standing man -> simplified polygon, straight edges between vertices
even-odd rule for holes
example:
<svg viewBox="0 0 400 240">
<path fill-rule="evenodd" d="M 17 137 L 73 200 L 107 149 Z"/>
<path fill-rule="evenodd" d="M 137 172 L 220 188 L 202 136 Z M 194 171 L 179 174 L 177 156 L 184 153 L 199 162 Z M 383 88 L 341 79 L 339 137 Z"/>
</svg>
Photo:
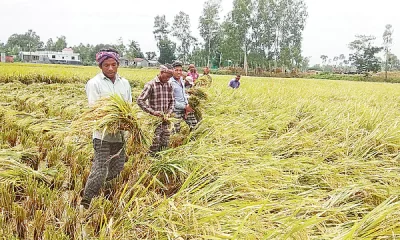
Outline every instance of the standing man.
<svg viewBox="0 0 400 240">
<path fill-rule="evenodd" d="M 93 134 L 94 159 L 90 173 L 85 186 L 83 199 L 80 204 L 88 208 L 93 197 L 97 196 L 104 183 L 113 179 L 119 175 L 123 168 L 126 159 L 124 143 L 124 135 L 122 131 L 115 134 L 107 133 L 103 133 L 97 130 Z M 85 88 L 88 99 L 89 106 L 93 106 L 98 99 L 107 97 L 113 94 L 119 94 L 127 102 L 132 102 L 131 87 L 127 80 L 119 76 L 117 72 L 119 64 L 119 56 L 118 52 L 112 49 L 106 49 L 96 53 L 96 60 L 99 67 L 102 71 L 93 78 L 88 81 Z"/>
<path fill-rule="evenodd" d="M 145 85 L 144 89 L 138 98 L 137 103 L 141 109 L 150 114 L 154 116 L 159 117 L 163 119 L 162 123 L 156 128 L 155 132 L 155 136 L 153 140 L 152 146 L 150 148 L 150 154 L 154 156 L 155 154 L 163 149 L 168 147 L 170 134 L 169 129 L 169 124 L 166 119 L 172 114 L 173 110 L 174 103 L 173 90 L 171 84 L 167 81 L 172 77 L 173 73 L 172 66 L 169 65 L 165 66 L 160 66 L 160 71 L 159 75 Z"/>
<path fill-rule="evenodd" d="M 185 92 L 185 82 L 182 77 L 182 63 L 178 62 L 173 62 L 173 76 L 170 80 L 171 84 L 173 88 L 175 101 L 174 110 L 175 117 L 179 119 L 184 119 L 187 124 L 192 131 L 197 124 L 197 121 L 194 114 L 194 111 L 188 102 L 188 98 Z M 175 132 L 180 132 L 180 122 L 176 122 L 174 126 L 175 128 Z M 189 73 L 188 76 L 189 78 Z"/>
<path fill-rule="evenodd" d="M 234 88 L 232 89 L 236 89 L 240 87 L 240 80 L 241 76 L 239 75 L 237 75 L 236 78 L 232 79 L 229 83 L 229 87 Z"/>
</svg>

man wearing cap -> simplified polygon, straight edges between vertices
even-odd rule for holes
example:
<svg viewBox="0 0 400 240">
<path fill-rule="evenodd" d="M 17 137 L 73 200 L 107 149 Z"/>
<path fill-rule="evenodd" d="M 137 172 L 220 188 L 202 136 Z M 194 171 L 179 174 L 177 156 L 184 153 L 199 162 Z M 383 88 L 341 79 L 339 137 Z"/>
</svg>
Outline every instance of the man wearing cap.
<svg viewBox="0 0 400 240">
<path fill-rule="evenodd" d="M 174 114 L 176 118 L 185 120 L 191 130 L 193 130 L 197 124 L 197 121 L 194 114 L 194 111 L 188 102 L 188 97 L 185 91 L 185 82 L 182 77 L 182 63 L 178 62 L 174 62 L 173 65 L 174 70 L 173 75 L 170 80 L 170 82 L 173 88 L 175 101 L 174 108 Z M 175 132 L 180 132 L 180 122 L 174 124 Z M 189 78 L 189 73 L 188 76 Z"/>
<path fill-rule="evenodd" d="M 161 65 L 160 68 L 160 73 L 152 80 L 145 85 L 144 89 L 138 98 L 137 103 L 141 109 L 150 114 L 154 116 L 159 117 L 163 119 L 162 123 L 156 128 L 155 132 L 155 136 L 153 140 L 152 146 L 150 148 L 150 154 L 154 155 L 163 149 L 168 147 L 170 134 L 169 129 L 169 123 L 167 120 L 173 111 L 174 103 L 173 90 L 171 84 L 167 81 L 172 77 L 173 73 L 172 66 L 168 65 L 165 66 Z"/>
<path fill-rule="evenodd" d="M 85 186 L 83 198 L 80 204 L 88 208 L 93 197 L 97 196 L 104 183 L 113 179 L 119 175 L 123 168 L 126 158 L 124 143 L 124 135 L 121 131 L 115 134 L 107 133 L 103 133 L 97 130 L 93 134 L 94 158 L 90 173 Z M 118 52 L 112 49 L 99 50 L 95 57 L 101 72 L 87 82 L 85 89 L 88 98 L 89 106 L 93 106 L 97 100 L 115 94 L 119 94 L 127 102 L 132 102 L 131 87 L 127 80 L 118 75 L 117 71 L 119 64 L 119 56 Z"/>
</svg>

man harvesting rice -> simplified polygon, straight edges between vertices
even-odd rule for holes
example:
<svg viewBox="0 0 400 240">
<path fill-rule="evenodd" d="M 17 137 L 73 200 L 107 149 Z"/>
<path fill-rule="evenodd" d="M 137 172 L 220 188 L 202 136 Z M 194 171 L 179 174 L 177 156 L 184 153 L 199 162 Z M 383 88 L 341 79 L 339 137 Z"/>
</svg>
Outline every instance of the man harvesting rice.
<svg viewBox="0 0 400 240">
<path fill-rule="evenodd" d="M 230 81 L 228 86 L 234 89 L 236 89 L 240 87 L 240 82 L 241 76 L 239 75 L 238 74 L 235 78 Z"/>
<path fill-rule="evenodd" d="M 167 148 L 169 144 L 169 139 L 170 135 L 168 117 L 172 114 L 174 105 L 173 90 L 171 84 L 167 81 L 173 76 L 172 66 L 168 65 L 166 66 L 161 66 L 159 75 L 145 85 L 144 89 L 138 98 L 137 103 L 141 109 L 150 114 L 163 119 L 161 124 L 156 128 L 155 132 L 155 136 L 153 140 L 152 146 L 150 148 L 150 154 L 153 155 L 160 151 L 164 148 Z"/>
<path fill-rule="evenodd" d="M 90 173 L 85 186 L 83 199 L 80 204 L 88 208 L 93 197 L 97 195 L 105 182 L 113 179 L 119 175 L 123 168 L 126 158 L 124 144 L 124 135 L 122 131 L 113 134 L 105 132 L 95 131 L 93 135 L 94 155 L 94 159 Z M 86 93 L 88 98 L 89 106 L 93 106 L 99 99 L 115 94 L 119 94 L 126 101 L 132 103 L 131 86 L 127 80 L 119 76 L 117 72 L 119 65 L 119 55 L 117 51 L 110 49 L 106 50 L 100 50 L 96 55 L 96 60 L 99 67 L 102 71 L 93 78 L 88 81 L 86 85 Z"/>
<path fill-rule="evenodd" d="M 187 124 L 192 131 L 197 124 L 197 121 L 194 114 L 194 111 L 190 105 L 189 106 L 188 97 L 185 91 L 185 82 L 182 77 L 182 64 L 179 62 L 174 62 L 173 65 L 174 71 L 173 76 L 170 80 L 171 84 L 173 88 L 175 101 L 174 110 L 175 117 L 179 119 L 184 119 Z M 177 122 L 174 127 L 175 127 L 175 132 L 180 132 L 180 122 Z"/>
</svg>

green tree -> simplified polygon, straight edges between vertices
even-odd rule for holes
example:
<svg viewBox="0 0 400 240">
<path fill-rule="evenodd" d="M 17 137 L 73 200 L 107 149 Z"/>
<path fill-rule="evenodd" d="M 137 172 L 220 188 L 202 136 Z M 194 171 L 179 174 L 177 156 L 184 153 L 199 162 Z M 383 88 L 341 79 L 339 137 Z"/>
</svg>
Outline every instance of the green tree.
<svg viewBox="0 0 400 240">
<path fill-rule="evenodd" d="M 220 18 L 219 13 L 221 6 L 221 0 L 209 0 L 204 3 L 202 14 L 199 19 L 199 28 L 200 34 L 204 41 L 204 49 L 208 54 L 207 59 L 207 66 L 209 66 L 211 56 L 215 56 L 218 51 L 219 47 L 220 38 L 221 38 L 220 34 L 221 26 L 219 22 Z"/>
<path fill-rule="evenodd" d="M 126 57 L 129 59 L 133 60 L 135 58 L 144 58 L 144 54 L 141 51 L 139 43 L 133 40 L 130 40 L 128 45 Z"/>
<path fill-rule="evenodd" d="M 116 43 L 115 48 L 119 53 L 121 57 L 125 56 L 126 52 L 127 52 L 127 48 L 124 44 L 123 38 L 121 36 L 117 41 L 117 45 Z"/>
<path fill-rule="evenodd" d="M 172 36 L 176 37 L 178 40 L 180 44 L 179 44 L 177 49 L 179 54 L 179 58 L 181 59 L 183 63 L 187 63 L 190 52 L 190 49 L 193 44 L 196 40 L 192 35 L 191 32 L 190 28 L 191 24 L 190 23 L 190 19 L 189 15 L 181 11 L 174 17 L 174 20 L 172 26 Z"/>
<path fill-rule="evenodd" d="M 66 37 L 64 36 L 59 36 L 61 37 L 57 37 L 57 41 L 54 44 L 54 51 L 56 51 L 60 52 L 65 48 L 67 47 Z"/>
<path fill-rule="evenodd" d="M 16 55 L 21 51 L 28 51 L 32 52 L 37 50 L 43 47 L 43 42 L 41 41 L 39 36 L 34 31 L 30 29 L 26 33 L 22 34 L 13 34 L 8 38 L 7 45 L 8 50 L 9 54 Z"/>
<path fill-rule="evenodd" d="M 169 30 L 169 25 L 166 21 L 165 15 L 159 16 L 159 15 L 155 17 L 154 25 L 154 29 L 153 33 L 156 41 L 157 41 L 157 46 L 160 52 L 160 56 L 158 61 L 161 63 L 169 63 L 176 59 L 175 56 L 176 44 L 170 40 L 168 36 Z"/>
<path fill-rule="evenodd" d="M 54 51 L 54 43 L 52 38 L 49 38 L 47 42 L 46 41 L 45 49 L 48 51 Z"/>
<path fill-rule="evenodd" d="M 165 39 L 163 39 L 158 42 L 158 47 L 160 51 L 160 56 L 158 60 L 159 62 L 164 64 L 167 63 L 171 63 L 175 60 L 176 60 L 175 54 L 176 44 L 167 38 Z"/>
<path fill-rule="evenodd" d="M 81 42 L 78 46 L 74 46 L 73 48 L 74 52 L 75 52 L 80 54 L 80 58 L 83 65 L 94 65 L 95 63 L 95 57 L 94 46 L 89 44 L 85 45 L 82 43 Z"/>
<path fill-rule="evenodd" d="M 356 67 L 358 72 L 367 74 L 369 72 L 376 72 L 380 70 L 380 61 L 376 55 L 383 49 L 381 47 L 373 46 L 373 42 L 376 38 L 373 36 L 357 35 L 355 40 L 349 44 L 349 48 L 354 52 L 350 56 L 349 60 L 353 63 L 351 64 Z"/>
<path fill-rule="evenodd" d="M 145 54 L 147 59 L 150 60 L 152 60 L 156 58 L 156 53 L 154 52 L 146 52 Z"/>
<path fill-rule="evenodd" d="M 159 41 L 168 38 L 169 29 L 169 25 L 166 19 L 165 15 L 158 15 L 155 17 L 154 24 L 154 29 L 153 33 L 156 41 Z"/>
<path fill-rule="evenodd" d="M 393 34 L 392 24 L 388 24 L 385 26 L 385 30 L 383 36 L 383 47 L 385 55 L 385 68 L 384 66 L 385 72 L 385 80 L 387 80 L 387 75 L 389 64 L 390 48 L 392 44 L 393 40 L 392 36 Z"/>
</svg>

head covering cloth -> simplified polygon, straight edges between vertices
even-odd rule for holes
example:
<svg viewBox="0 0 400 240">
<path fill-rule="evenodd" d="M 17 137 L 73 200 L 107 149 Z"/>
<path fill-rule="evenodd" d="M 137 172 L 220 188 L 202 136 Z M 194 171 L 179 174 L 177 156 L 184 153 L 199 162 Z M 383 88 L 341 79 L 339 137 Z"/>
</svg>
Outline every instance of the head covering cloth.
<svg viewBox="0 0 400 240">
<path fill-rule="evenodd" d="M 105 51 L 99 51 L 96 55 L 96 63 L 97 61 L 99 65 L 103 65 L 101 64 L 106 60 L 110 58 L 114 59 L 118 64 L 119 62 L 120 57 L 119 54 L 117 52 L 109 51 L 103 50 Z"/>
</svg>

